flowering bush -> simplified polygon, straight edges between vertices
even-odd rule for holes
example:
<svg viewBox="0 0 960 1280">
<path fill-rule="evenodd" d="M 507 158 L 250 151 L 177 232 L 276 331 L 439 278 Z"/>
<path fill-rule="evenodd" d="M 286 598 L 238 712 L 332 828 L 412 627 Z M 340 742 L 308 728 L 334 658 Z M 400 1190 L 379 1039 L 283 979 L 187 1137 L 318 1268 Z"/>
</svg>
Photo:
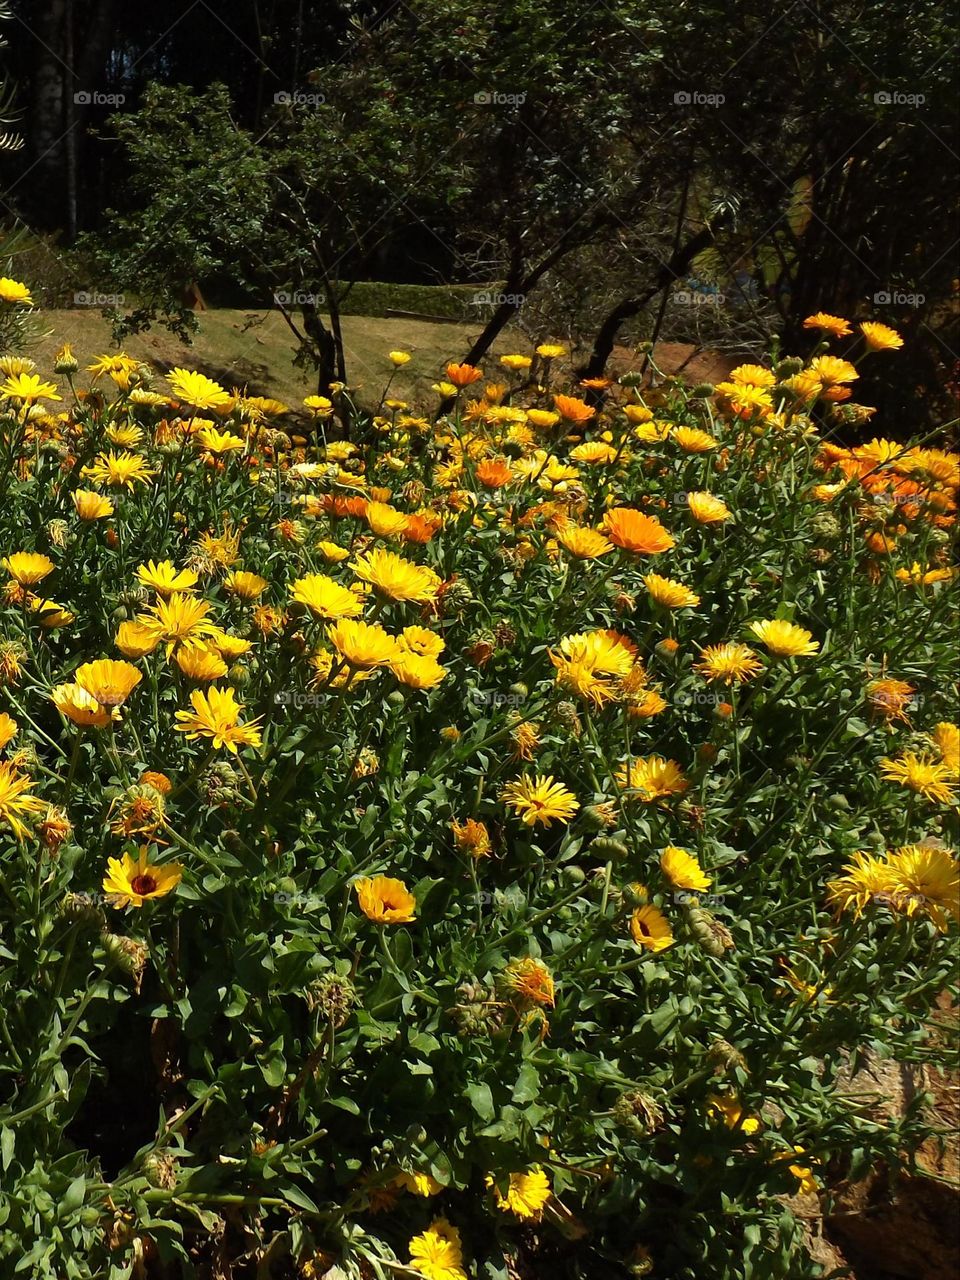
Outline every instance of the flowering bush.
<svg viewBox="0 0 960 1280">
<path fill-rule="evenodd" d="M 929 1053 L 928 1010 L 947 983 L 958 907 L 953 567 L 948 558 L 960 459 L 930 444 L 836 444 L 872 414 L 850 399 L 860 357 L 890 360 L 900 338 L 882 325 L 810 318 L 812 356 L 738 368 L 718 387 L 642 389 L 638 377 L 566 385 L 563 347 L 502 356 L 495 383 L 471 366 L 450 364 L 436 387 L 447 412 L 431 418 L 388 396 L 364 415 L 342 385 L 307 400 L 309 427 L 275 401 L 226 390 L 196 371 L 161 377 L 121 353 L 97 358 L 83 379 L 68 348 L 57 354 L 57 385 L 23 358 L 3 356 L 0 654 L 0 1035 L 0 1256 L 4 1271 L 43 1277 L 190 1275 L 500 1277 L 525 1249 L 583 1275 L 813 1276 L 783 1198 L 907 1159 L 927 1131 L 921 1106 L 890 1122 L 835 1087 L 863 1050 L 909 1062 Z"/>
</svg>

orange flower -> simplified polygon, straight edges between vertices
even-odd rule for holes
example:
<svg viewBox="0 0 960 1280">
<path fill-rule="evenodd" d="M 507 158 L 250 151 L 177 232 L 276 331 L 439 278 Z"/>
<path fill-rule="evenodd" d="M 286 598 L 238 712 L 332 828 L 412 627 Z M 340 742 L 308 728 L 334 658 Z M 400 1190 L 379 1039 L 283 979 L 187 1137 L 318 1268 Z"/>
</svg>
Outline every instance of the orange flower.
<svg viewBox="0 0 960 1280">
<path fill-rule="evenodd" d="M 453 386 L 461 389 L 483 378 L 483 371 L 472 365 L 465 363 L 451 363 L 446 366 L 446 377 Z"/>
<path fill-rule="evenodd" d="M 615 507 L 606 512 L 603 518 L 604 533 L 618 547 L 640 554 L 655 554 L 668 550 L 674 546 L 674 539 L 656 518 L 648 516 L 631 508 Z"/>
<path fill-rule="evenodd" d="M 512 478 L 512 472 L 508 463 L 501 459 L 486 459 L 477 464 L 475 474 L 479 483 L 490 489 L 498 489 L 509 483 Z"/>
<path fill-rule="evenodd" d="M 554 395 L 553 400 L 555 408 L 562 418 L 573 423 L 586 423 L 596 415 L 596 410 L 579 398 L 562 395 Z"/>
</svg>

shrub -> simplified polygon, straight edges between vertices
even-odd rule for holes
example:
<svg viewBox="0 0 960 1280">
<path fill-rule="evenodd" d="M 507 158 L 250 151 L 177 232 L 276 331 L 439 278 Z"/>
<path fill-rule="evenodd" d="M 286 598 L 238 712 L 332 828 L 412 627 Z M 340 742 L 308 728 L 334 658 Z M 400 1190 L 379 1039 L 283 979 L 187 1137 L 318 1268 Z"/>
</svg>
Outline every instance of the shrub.
<svg viewBox="0 0 960 1280">
<path fill-rule="evenodd" d="M 814 1274 L 783 1196 L 828 1191 L 831 1177 L 904 1162 L 928 1131 L 920 1105 L 889 1121 L 835 1088 L 839 1072 L 866 1050 L 908 1062 L 929 1052 L 928 1011 L 948 981 L 957 907 L 957 727 L 952 721 L 954 570 L 948 559 L 959 459 L 929 444 L 838 446 L 833 433 L 871 413 L 849 399 L 858 359 L 895 360 L 893 331 L 814 317 L 810 357 L 738 369 L 719 387 L 564 386 L 562 347 L 502 358 L 495 385 L 469 366 L 450 364 L 436 386 L 452 409 L 434 421 L 389 398 L 363 413 L 343 386 L 307 401 L 309 432 L 276 402 L 227 391 L 195 371 L 176 370 L 165 382 L 123 354 L 99 356 L 82 379 L 72 351 L 57 354 L 60 387 L 19 357 L 3 357 L 0 762 L 2 1266 L 46 1278 L 139 1275 L 157 1258 L 187 1276 L 243 1258 L 266 1273 L 501 1277 L 520 1248 L 568 1252 L 582 1273 L 752 1278 Z"/>
</svg>

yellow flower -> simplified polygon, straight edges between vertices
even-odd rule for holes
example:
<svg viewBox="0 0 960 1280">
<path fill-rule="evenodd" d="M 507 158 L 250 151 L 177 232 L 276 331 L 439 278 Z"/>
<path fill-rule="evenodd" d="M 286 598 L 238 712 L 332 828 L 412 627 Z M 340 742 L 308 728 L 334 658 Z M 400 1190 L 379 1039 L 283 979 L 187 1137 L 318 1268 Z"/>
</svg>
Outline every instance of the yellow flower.
<svg viewBox="0 0 960 1280">
<path fill-rule="evenodd" d="M 223 583 L 225 590 L 244 599 L 256 599 L 264 592 L 269 584 L 267 580 L 256 574 L 244 571 L 232 571 L 226 575 Z"/>
<path fill-rule="evenodd" d="M 391 538 L 400 536 L 406 531 L 409 521 L 408 516 L 385 503 L 371 501 L 366 506 L 365 517 L 373 533 L 382 538 Z"/>
<path fill-rule="evenodd" d="M 867 346 L 873 351 L 894 350 L 901 348 L 904 344 L 903 338 L 896 330 L 881 323 L 865 321 L 859 326 Z"/>
<path fill-rule="evenodd" d="M 324 574 L 310 574 L 293 582 L 291 589 L 292 598 L 305 606 L 318 616 L 328 620 L 356 617 L 362 613 L 363 602 L 350 590 Z"/>
<path fill-rule="evenodd" d="M 26 404 L 32 404 L 41 399 L 59 401 L 63 398 L 58 394 L 54 383 L 42 381 L 39 375 L 22 373 L 15 375 L 10 375 L 0 387 L 0 397 L 8 398 Z"/>
<path fill-rule="evenodd" d="M 897 570 L 895 575 L 898 580 L 916 586 L 933 584 L 952 580 L 960 572 L 955 566 L 923 570 L 918 562 L 914 562 L 910 569 L 901 568 Z"/>
<path fill-rule="evenodd" d="M 359 556 L 352 562 L 351 567 L 358 578 L 369 584 L 379 593 L 395 601 L 409 601 L 424 603 L 434 599 L 437 595 L 442 581 L 433 570 L 406 560 L 392 552 L 376 548 Z"/>
<path fill-rule="evenodd" d="M 853 331 L 845 319 L 823 312 L 819 312 L 806 318 L 803 322 L 803 327 L 807 329 L 819 329 L 837 338 L 847 336 Z"/>
<path fill-rule="evenodd" d="M 942 761 L 953 774 L 960 774 L 960 726 L 950 722 L 941 722 L 936 725 L 931 736 Z"/>
<path fill-rule="evenodd" d="M 819 1193 L 819 1185 L 810 1168 L 805 1165 L 793 1163 L 787 1166 L 791 1174 L 798 1179 L 799 1185 L 796 1192 L 803 1194 L 814 1195 Z M 793 1149 L 795 1153 L 804 1154 L 804 1147 L 795 1145 Z M 791 1159 L 790 1153 L 785 1153 L 776 1157 L 777 1160 Z"/>
<path fill-rule="evenodd" d="M 809 369 L 812 374 L 825 388 L 829 388 L 856 380 L 859 376 L 855 367 L 847 361 L 830 355 L 822 355 L 811 360 Z"/>
<path fill-rule="evenodd" d="M 123 622 L 118 629 L 114 643 L 127 658 L 139 658 L 151 653 L 155 650 L 160 641 L 160 637 L 151 619 L 150 624 L 134 621 Z"/>
<path fill-rule="evenodd" d="M 722 1120 L 726 1127 L 732 1130 L 736 1129 L 746 1135 L 752 1135 L 760 1129 L 761 1123 L 758 1117 L 744 1113 L 742 1106 L 738 1098 L 729 1094 L 711 1095 L 707 1100 L 709 1114 L 714 1118 Z"/>
<path fill-rule="evenodd" d="M 911 706 L 916 689 L 906 681 L 890 678 L 885 678 L 868 683 L 866 691 L 867 700 L 872 712 L 890 721 L 898 720 L 907 723 L 908 719 L 906 712 Z"/>
<path fill-rule="evenodd" d="M 28 605 L 31 611 L 39 615 L 41 626 L 47 629 L 52 629 L 68 625 L 74 621 L 74 614 L 64 606 L 52 600 L 32 596 L 28 597 Z"/>
<path fill-rule="evenodd" d="M 54 570 L 55 565 L 47 556 L 38 553 L 18 552 L 3 558 L 0 562 L 14 580 L 23 585 L 32 585 L 42 580 Z"/>
<path fill-rule="evenodd" d="M 663 607 L 670 609 L 690 608 L 699 605 L 701 598 L 683 584 L 657 574 L 651 573 L 644 576 L 643 581 L 653 601 Z"/>
<path fill-rule="evenodd" d="M 117 452 L 112 450 L 108 453 L 99 452 L 91 466 L 83 468 L 82 474 L 96 483 L 108 485 L 112 487 L 126 487 L 132 490 L 135 482 L 148 483 L 157 473 L 146 465 L 146 461 L 140 455 L 125 451 Z"/>
<path fill-rule="evenodd" d="M 886 780 L 896 782 L 931 802 L 948 805 L 954 803 L 956 786 L 948 766 L 923 754 L 919 755 L 909 751 L 894 759 L 883 758 L 880 763 L 881 773 Z"/>
<path fill-rule="evenodd" d="M 532 358 L 521 354 L 507 354 L 499 357 L 500 363 L 513 372 L 518 372 L 528 370 L 532 363 Z"/>
<path fill-rule="evenodd" d="M 401 880 L 381 875 L 373 877 L 362 877 L 353 882 L 360 908 L 369 919 L 380 924 L 399 924 L 413 922 L 416 914 L 416 900 Z"/>
<path fill-rule="evenodd" d="M 722 523 L 731 518 L 731 512 L 727 506 L 722 500 L 707 492 L 701 491 L 687 492 L 687 505 L 694 519 L 701 524 L 709 524 Z"/>
<path fill-rule="evenodd" d="M 165 642 L 168 657 L 176 646 L 190 638 L 195 639 L 212 634 L 216 629 L 215 625 L 206 618 L 211 606 L 207 601 L 197 599 L 176 590 L 166 599 L 160 598 L 147 613 L 138 617 L 137 622 L 153 631 L 158 641 Z"/>
<path fill-rule="evenodd" d="M 675 941 L 668 921 L 661 911 L 650 903 L 636 907 L 632 914 L 630 925 L 631 936 L 638 946 L 656 953 L 669 948 Z"/>
<path fill-rule="evenodd" d="M 538 774 L 534 777 L 525 776 L 503 788 L 502 798 L 518 815 L 523 823 L 531 827 L 538 823 L 548 828 L 554 820 L 566 824 L 581 806 L 570 791 L 552 777 Z"/>
<path fill-rule="evenodd" d="M 196 680 L 213 681 L 227 674 L 227 665 L 217 650 L 208 643 L 189 640 L 176 649 L 174 659 L 181 670 L 190 678 Z"/>
<path fill-rule="evenodd" d="M 670 438 L 679 445 L 684 452 L 694 454 L 709 452 L 718 446 L 718 440 L 707 432 L 700 429 L 685 427 L 676 427 L 672 432 Z"/>
<path fill-rule="evenodd" d="M 619 767 L 615 775 L 616 783 L 622 788 L 638 793 L 635 797 L 646 803 L 685 793 L 690 785 L 677 762 L 655 755 L 647 757 L 642 757 Z"/>
<path fill-rule="evenodd" d="M 625 691 L 622 683 L 633 672 L 643 673 L 636 663 L 637 646 L 626 637 L 613 630 L 596 630 L 565 637 L 561 640 L 559 653 L 548 651 L 550 659 L 557 671 L 556 680 L 559 687 L 573 691 L 599 708 L 622 697 Z"/>
<path fill-rule="evenodd" d="M 411 359 L 411 353 L 401 350 L 393 350 L 388 353 L 388 357 L 392 364 L 398 368 L 407 364 Z"/>
<path fill-rule="evenodd" d="M 534 957 L 527 956 L 512 960 L 505 968 L 500 978 L 500 985 L 513 997 L 518 997 L 522 1003 L 550 1007 L 555 1007 L 555 986 L 553 978 L 547 966 L 540 960 Z"/>
<path fill-rule="evenodd" d="M 463 1257 L 459 1232 L 446 1219 L 438 1218 L 423 1232 L 413 1237 L 409 1242 L 410 1267 L 428 1280 L 467 1280 L 467 1274 L 462 1265 Z"/>
<path fill-rule="evenodd" d="M 611 444 L 599 440 L 582 443 L 570 450 L 570 457 L 577 462 L 590 465 L 601 465 L 611 463 L 618 457 L 618 450 Z"/>
<path fill-rule="evenodd" d="M 712 883 L 712 879 L 703 872 L 696 857 L 681 848 L 673 846 L 667 846 L 660 855 L 660 866 L 665 876 L 675 888 L 699 892 L 707 890 Z"/>
<path fill-rule="evenodd" d="M 789 621 L 776 619 L 751 622 L 749 629 L 766 647 L 771 654 L 778 657 L 812 656 L 819 651 L 819 643 L 813 640 L 811 633 L 805 629 Z"/>
<path fill-rule="evenodd" d="M 0 713 L 0 749 L 4 748 L 14 739 L 18 732 L 19 728 L 17 722 L 10 717 L 8 713 Z"/>
<path fill-rule="evenodd" d="M 404 628 L 397 639 L 400 649 L 406 652 L 424 657 L 439 658 L 440 653 L 444 651 L 446 646 L 444 640 L 436 633 L 426 628 L 414 625 Z"/>
<path fill-rule="evenodd" d="M 423 1198 L 428 1198 L 439 1193 L 443 1190 L 442 1185 L 428 1173 L 401 1171 L 393 1179 L 391 1185 Z"/>
<path fill-rule="evenodd" d="M 200 446 L 208 452 L 217 455 L 245 449 L 245 439 L 230 432 L 221 432 L 213 426 L 200 428 L 196 433 L 194 438 Z"/>
<path fill-rule="evenodd" d="M 604 532 L 614 545 L 634 553 L 647 555 L 660 553 L 674 547 L 674 540 L 657 519 L 630 508 L 616 507 L 607 511 L 603 518 Z"/>
<path fill-rule="evenodd" d="M 534 409 L 528 409 L 526 412 L 526 419 L 536 427 L 546 430 L 556 425 L 560 418 L 559 414 L 550 410 Z"/>
<path fill-rule="evenodd" d="M 28 791 L 33 782 L 28 776 L 18 771 L 11 761 L 0 762 L 0 819 L 6 822 L 12 829 L 16 838 L 21 841 L 28 830 L 20 818 L 43 811 L 46 807 L 45 802 Z"/>
<path fill-rule="evenodd" d="M 538 345 L 535 349 L 537 354 L 544 359 L 548 359 L 561 358 L 567 355 L 567 350 L 563 345 L 545 343 Z"/>
<path fill-rule="evenodd" d="M 521 1220 L 539 1220 L 546 1205 L 551 1198 L 552 1192 L 549 1178 L 540 1165 L 535 1165 L 528 1172 L 510 1173 L 506 1193 L 502 1192 L 492 1177 L 487 1176 L 487 1184 L 493 1188 L 496 1205 L 502 1211 L 511 1213 Z"/>
<path fill-rule="evenodd" d="M 861 852 L 855 852 L 850 863 L 845 865 L 841 876 L 827 883 L 827 901 L 840 913 L 851 910 L 857 919 L 870 903 L 880 901 L 889 902 L 891 891 L 891 879 L 889 869 L 885 861 Z"/>
<path fill-rule="evenodd" d="M 751 387 L 765 389 L 774 385 L 776 381 L 775 375 L 769 370 L 762 366 L 753 364 L 746 364 L 735 367 L 730 373 L 729 377 L 732 382 Z"/>
<path fill-rule="evenodd" d="M 613 545 L 604 534 L 595 529 L 571 525 L 559 529 L 556 535 L 557 540 L 575 559 L 592 560 L 613 551 Z"/>
<path fill-rule="evenodd" d="M 447 671 L 433 656 L 424 656 L 410 652 L 400 652 L 390 665 L 391 671 L 398 681 L 408 687 L 419 690 L 428 690 L 437 686 L 447 676 Z"/>
<path fill-rule="evenodd" d="M 722 681 L 724 685 L 741 684 L 763 670 L 763 665 L 747 644 L 709 644 L 707 649 L 700 649 L 700 661 L 695 664 L 696 670 L 707 680 Z"/>
<path fill-rule="evenodd" d="M 102 707 L 116 707 L 122 705 L 133 690 L 142 680 L 141 674 L 131 663 L 110 659 L 102 659 L 83 665 L 77 669 L 74 678 L 76 684 L 96 699 Z"/>
<path fill-rule="evenodd" d="M 348 559 L 350 554 L 349 550 L 329 541 L 322 541 L 317 544 L 317 549 L 326 561 L 333 563 L 343 562 L 341 561 Z"/>
<path fill-rule="evenodd" d="M 75 683 L 66 683 L 57 686 L 52 690 L 50 697 L 61 713 L 74 723 L 81 727 L 103 728 L 119 718 L 120 714 L 116 707 L 101 705 L 93 695 Z"/>
<path fill-rule="evenodd" d="M 91 490 L 79 489 L 72 494 L 72 500 L 80 520 L 89 521 L 106 518 L 114 514 L 114 507 L 111 501 Z"/>
<path fill-rule="evenodd" d="M 228 686 L 223 688 L 213 685 L 208 691 L 194 690 L 189 697 L 194 711 L 177 711 L 175 730 L 184 733 L 190 741 L 203 736 L 211 739 L 214 749 L 224 747 L 233 754 L 237 754 L 238 746 L 260 746 L 259 718 L 247 723 L 239 721 L 243 705 L 237 703 L 234 689 Z"/>
<path fill-rule="evenodd" d="M 322 419 L 328 418 L 332 415 L 334 408 L 333 402 L 329 398 L 318 395 L 313 395 L 304 399 L 303 403 L 317 418 Z"/>
<path fill-rule="evenodd" d="M 164 597 L 169 597 L 173 592 L 192 593 L 198 581 L 198 575 L 190 569 L 178 570 L 170 560 L 158 562 L 150 561 L 137 568 L 137 577 L 141 583 Z"/>
<path fill-rule="evenodd" d="M 482 822 L 469 818 L 461 825 L 455 818 L 451 823 L 455 843 L 460 851 L 468 853 L 475 858 L 489 856 L 491 851 L 491 841 L 486 825 Z"/>
<path fill-rule="evenodd" d="M 7 303 L 29 306 L 33 306 L 33 300 L 28 286 L 3 275 L 0 279 L 0 301 Z"/>
<path fill-rule="evenodd" d="M 391 636 L 378 624 L 342 619 L 327 629 L 328 637 L 343 659 L 352 668 L 366 670 L 389 665 L 397 659 L 401 651 L 395 638 Z"/>
<path fill-rule="evenodd" d="M 177 367 L 168 378 L 173 395 L 180 401 L 195 409 L 212 411 L 218 413 L 228 411 L 233 407 L 236 398 L 225 391 L 222 386 L 198 372 Z"/>
<path fill-rule="evenodd" d="M 907 845 L 887 854 L 887 868 L 889 879 L 889 891 L 895 909 L 910 917 L 922 912 L 929 916 L 938 930 L 942 932 L 947 930 L 947 912 L 960 921 L 960 868 L 955 857 L 946 849 L 924 845 Z"/>
<path fill-rule="evenodd" d="M 137 859 L 125 853 L 121 859 L 109 858 L 107 874 L 103 878 L 102 887 L 111 905 L 117 908 L 141 908 L 146 901 L 164 896 L 176 889 L 182 879 L 183 869 L 179 863 L 156 865 L 149 863 L 147 850 L 142 848 Z"/>
</svg>

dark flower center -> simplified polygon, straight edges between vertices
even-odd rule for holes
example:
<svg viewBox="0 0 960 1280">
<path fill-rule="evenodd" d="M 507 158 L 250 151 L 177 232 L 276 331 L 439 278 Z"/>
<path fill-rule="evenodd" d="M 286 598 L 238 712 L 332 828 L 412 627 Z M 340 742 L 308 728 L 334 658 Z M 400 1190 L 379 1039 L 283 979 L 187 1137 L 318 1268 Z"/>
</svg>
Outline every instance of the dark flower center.
<svg viewBox="0 0 960 1280">
<path fill-rule="evenodd" d="M 134 893 L 143 896 L 149 895 L 155 891 L 157 887 L 157 882 L 153 876 L 149 874 L 141 874 L 134 877 L 131 881 L 131 888 Z"/>
</svg>

